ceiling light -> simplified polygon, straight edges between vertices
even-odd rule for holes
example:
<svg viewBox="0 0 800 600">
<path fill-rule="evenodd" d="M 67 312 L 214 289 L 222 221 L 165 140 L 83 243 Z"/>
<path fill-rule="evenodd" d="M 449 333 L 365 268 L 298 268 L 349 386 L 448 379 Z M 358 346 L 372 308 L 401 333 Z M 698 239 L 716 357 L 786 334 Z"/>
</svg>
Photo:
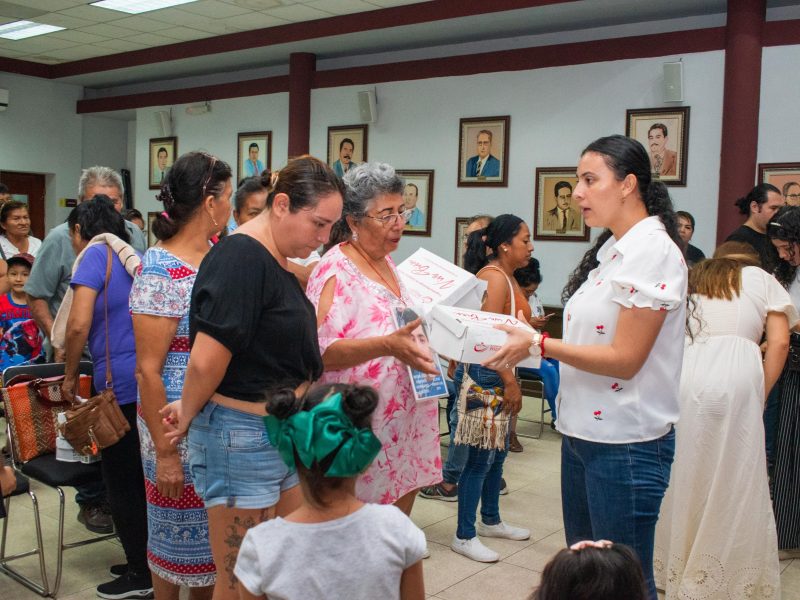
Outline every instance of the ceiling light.
<svg viewBox="0 0 800 600">
<path fill-rule="evenodd" d="M 94 2 L 90 5 L 113 10 L 119 11 L 131 14 L 138 14 L 160 9 L 176 6 L 193 2 L 197 0 L 103 0 Z"/>
<path fill-rule="evenodd" d="M 50 25 L 42 24 L 34 22 L 21 20 L 6 24 L 0 26 L 0 38 L 18 40 L 62 30 L 66 28 Z"/>
</svg>

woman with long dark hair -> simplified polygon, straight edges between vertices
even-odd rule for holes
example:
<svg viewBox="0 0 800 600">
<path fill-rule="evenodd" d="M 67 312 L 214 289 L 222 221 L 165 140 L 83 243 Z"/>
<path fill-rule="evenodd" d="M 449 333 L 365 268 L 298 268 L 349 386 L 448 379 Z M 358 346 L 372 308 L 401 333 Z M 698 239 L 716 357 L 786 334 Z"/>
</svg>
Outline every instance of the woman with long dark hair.
<svg viewBox="0 0 800 600">
<path fill-rule="evenodd" d="M 790 337 L 789 357 L 782 373 L 778 423 L 774 452 L 773 491 L 773 505 L 778 535 L 779 555 L 781 559 L 800 558 L 800 471 L 800 333 L 793 331 Z M 800 311 L 800 211 L 800 207 L 788 207 L 783 209 L 769 225 L 768 234 L 780 257 L 776 273 L 779 280 L 787 289 L 794 305 Z"/>
<path fill-rule="evenodd" d="M 485 365 L 493 368 L 514 364 L 531 353 L 557 359 L 561 364 L 561 383 L 557 425 L 562 437 L 562 503 L 567 542 L 603 538 L 630 545 L 640 557 L 652 599 L 656 598 L 652 564 L 655 527 L 661 502 L 669 481 L 675 443 L 673 426 L 679 418 L 678 386 L 683 354 L 687 268 L 682 255 L 675 214 L 665 185 L 652 180 L 647 152 L 639 142 L 618 134 L 596 140 L 583 151 L 578 168 L 578 182 L 573 194 L 588 226 L 606 228 L 573 273 L 563 293 L 565 304 L 563 340 L 551 340 L 542 335 L 507 327 L 508 343 Z"/>
</svg>

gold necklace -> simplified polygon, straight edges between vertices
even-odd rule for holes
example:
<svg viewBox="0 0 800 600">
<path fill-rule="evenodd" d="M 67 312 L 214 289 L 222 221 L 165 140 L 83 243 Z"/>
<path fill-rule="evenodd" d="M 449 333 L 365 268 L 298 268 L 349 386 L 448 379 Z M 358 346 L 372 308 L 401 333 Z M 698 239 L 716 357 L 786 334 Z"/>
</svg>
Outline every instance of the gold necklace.
<svg viewBox="0 0 800 600">
<path fill-rule="evenodd" d="M 397 285 L 397 292 L 393 289 L 391 285 L 382 275 L 372 263 L 372 262 L 365 253 L 360 250 L 356 245 L 351 242 L 349 244 L 367 263 L 373 271 L 383 282 L 390 292 L 398 298 L 402 300 L 399 283 Z M 393 278 L 394 276 L 393 272 L 392 274 Z"/>
</svg>

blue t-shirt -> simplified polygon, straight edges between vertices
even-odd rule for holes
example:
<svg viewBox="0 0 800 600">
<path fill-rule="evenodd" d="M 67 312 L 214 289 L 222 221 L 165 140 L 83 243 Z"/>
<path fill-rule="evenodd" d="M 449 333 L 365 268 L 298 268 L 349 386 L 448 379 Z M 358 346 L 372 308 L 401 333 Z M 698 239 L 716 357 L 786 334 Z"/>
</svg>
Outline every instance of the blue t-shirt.
<svg viewBox="0 0 800 600">
<path fill-rule="evenodd" d="M 11 292 L 0 297 L 0 373 L 7 368 L 12 366 L 43 363 L 47 360 L 43 348 L 43 337 L 31 315 L 29 307 L 25 304 L 17 304 L 12 299 Z"/>
<path fill-rule="evenodd" d="M 137 396 L 137 385 L 135 377 L 136 354 L 131 316 L 129 310 L 129 297 L 133 279 L 126 271 L 116 254 L 112 252 L 112 269 L 108 289 L 109 344 L 114 391 L 120 405 L 136 402 Z M 104 388 L 106 361 L 104 299 L 104 284 L 107 259 L 107 245 L 99 244 L 89 247 L 70 283 L 73 289 L 79 285 L 88 287 L 98 292 L 95 303 L 88 344 L 94 367 L 94 387 L 99 391 Z"/>
</svg>

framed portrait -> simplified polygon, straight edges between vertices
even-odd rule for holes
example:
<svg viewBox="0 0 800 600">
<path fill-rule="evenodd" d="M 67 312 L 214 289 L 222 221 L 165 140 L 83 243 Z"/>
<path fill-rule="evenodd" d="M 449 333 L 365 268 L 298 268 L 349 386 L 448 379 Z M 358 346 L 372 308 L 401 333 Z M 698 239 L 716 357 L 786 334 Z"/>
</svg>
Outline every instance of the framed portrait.
<svg viewBox="0 0 800 600">
<path fill-rule="evenodd" d="M 153 232 L 153 224 L 159 215 L 159 212 L 147 212 L 147 225 L 146 234 L 148 247 L 154 246 L 158 241 Z"/>
<path fill-rule="evenodd" d="M 589 228 L 584 222 L 582 213 L 574 204 L 572 198 L 572 192 L 577 184 L 576 167 L 558 167 L 554 168 L 536 168 L 536 174 L 534 208 L 534 229 L 533 236 L 534 240 L 551 241 L 589 241 Z"/>
<path fill-rule="evenodd" d="M 149 189 L 160 189 L 162 183 L 166 173 L 170 166 L 174 163 L 177 153 L 177 137 L 165 137 L 163 138 L 153 138 L 149 140 Z"/>
<path fill-rule="evenodd" d="M 240 181 L 244 178 L 259 175 L 266 169 L 271 169 L 271 131 L 262 131 L 260 132 L 243 132 L 238 134 L 237 155 L 237 180 Z"/>
<path fill-rule="evenodd" d="M 397 170 L 396 174 L 406 181 L 403 197 L 406 210 L 413 210 L 411 217 L 407 220 L 404 231 L 404 235 L 431 236 L 434 170 Z"/>
<path fill-rule="evenodd" d="M 465 118 L 460 119 L 459 132 L 458 187 L 483 186 L 508 187 L 508 168 L 510 116 L 494 117 Z"/>
<path fill-rule="evenodd" d="M 781 192 L 787 205 L 794 206 L 800 205 L 800 163 L 759 163 L 758 168 L 758 179 L 759 183 L 768 183 L 773 185 L 778 188 Z"/>
<path fill-rule="evenodd" d="M 626 111 L 626 135 L 635 139 L 642 143 L 649 154 L 653 176 L 669 186 L 686 186 L 687 176 L 688 140 L 690 108 L 685 107 L 671 108 L 631 109 Z"/>
<path fill-rule="evenodd" d="M 466 241 L 467 236 L 466 231 L 469 225 L 470 219 L 469 217 L 457 217 L 455 220 L 455 233 L 454 256 L 454 264 L 458 265 L 459 267 L 464 268 L 464 257 Z"/>
<path fill-rule="evenodd" d="M 368 124 L 328 127 L 328 147 L 327 162 L 341 178 L 352 166 L 367 161 L 368 131 Z"/>
</svg>

